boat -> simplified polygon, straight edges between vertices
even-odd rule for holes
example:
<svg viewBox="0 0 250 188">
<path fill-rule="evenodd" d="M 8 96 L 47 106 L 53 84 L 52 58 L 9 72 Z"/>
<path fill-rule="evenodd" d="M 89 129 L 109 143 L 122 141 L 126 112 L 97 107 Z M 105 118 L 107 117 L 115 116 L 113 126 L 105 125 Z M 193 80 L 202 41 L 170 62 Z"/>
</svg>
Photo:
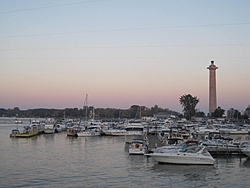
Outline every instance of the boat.
<svg viewBox="0 0 250 188">
<path fill-rule="evenodd" d="M 213 157 L 211 155 L 207 150 L 205 146 L 201 145 L 184 145 L 180 148 L 171 146 L 172 149 L 163 150 L 159 150 L 162 152 L 157 152 L 157 150 L 152 153 L 146 154 L 144 155 L 149 156 L 151 157 L 159 163 L 177 164 L 194 165 L 213 165 L 215 161 Z"/>
<path fill-rule="evenodd" d="M 128 150 L 130 155 L 144 155 L 146 151 L 146 148 L 144 140 L 140 139 L 133 139 L 132 143 L 129 146 Z"/>
<path fill-rule="evenodd" d="M 15 124 L 22 124 L 23 123 L 22 120 L 20 120 L 16 119 L 15 122 Z"/>
<path fill-rule="evenodd" d="M 16 137 L 16 134 L 19 134 L 20 132 L 18 128 L 17 129 L 13 129 L 10 135 L 10 137 Z"/>
<path fill-rule="evenodd" d="M 101 130 L 100 126 L 89 126 L 87 129 L 79 132 L 77 132 L 77 136 L 80 137 L 88 137 L 101 136 Z"/>
<path fill-rule="evenodd" d="M 127 132 L 125 129 L 114 129 L 110 131 L 110 134 L 113 136 L 125 136 Z"/>
<path fill-rule="evenodd" d="M 26 138 L 31 137 L 37 135 L 38 135 L 38 128 L 36 124 L 31 124 L 33 125 L 25 126 L 24 126 L 22 131 L 20 131 L 17 129 L 12 130 L 12 133 L 9 135 L 12 137 L 19 137 Z"/>
<path fill-rule="evenodd" d="M 44 133 L 47 134 L 54 134 L 55 132 L 55 126 L 52 124 L 45 124 Z"/>
<path fill-rule="evenodd" d="M 115 128 L 107 128 L 109 129 L 104 129 L 102 130 L 105 135 L 108 136 L 125 136 L 127 132 L 125 129 Z"/>
<path fill-rule="evenodd" d="M 233 142 L 230 138 L 221 138 L 223 139 L 206 140 L 203 141 L 203 145 L 206 146 L 208 151 L 213 155 L 236 154 L 242 153 L 241 152 L 241 143 L 238 144 L 234 143 Z"/>
<path fill-rule="evenodd" d="M 43 134 L 44 132 L 45 127 L 45 123 L 43 122 L 40 123 L 40 122 L 37 123 L 38 129 L 38 134 Z"/>
<path fill-rule="evenodd" d="M 66 131 L 67 129 L 67 136 L 74 136 L 74 137 L 78 136 L 77 133 L 81 131 L 81 127 L 77 126 L 70 126 L 72 127 L 67 127 Z"/>
<path fill-rule="evenodd" d="M 250 142 L 248 141 L 246 141 L 243 145 L 242 143 L 241 152 L 243 153 L 249 157 L 250 157 Z"/>
<path fill-rule="evenodd" d="M 249 157 L 250 157 L 250 147 L 244 147 L 246 148 L 242 148 L 241 151 L 246 155 Z"/>
<path fill-rule="evenodd" d="M 196 132 L 199 134 L 203 134 L 212 132 L 215 133 L 219 134 L 220 132 L 220 131 L 216 129 L 216 128 L 211 125 L 207 125 L 205 126 L 201 126 L 197 128 Z"/>
<path fill-rule="evenodd" d="M 38 121 L 40 120 L 34 120 L 36 119 L 32 120 L 32 122 L 30 119 L 30 123 L 31 121 L 30 126 L 34 125 L 38 127 L 38 134 L 43 134 L 44 132 L 45 123 L 43 122 Z"/>
<path fill-rule="evenodd" d="M 111 131 L 113 130 L 111 129 L 103 129 L 103 133 L 107 136 L 112 136 Z"/>
<path fill-rule="evenodd" d="M 126 128 L 125 126 L 126 133 L 125 136 L 125 142 L 128 143 L 132 143 L 133 139 L 144 139 L 144 126 L 140 123 L 133 123 L 129 124 Z"/>
<path fill-rule="evenodd" d="M 60 124 L 56 124 L 55 127 L 55 133 L 59 133 L 62 132 L 62 126 Z"/>
</svg>

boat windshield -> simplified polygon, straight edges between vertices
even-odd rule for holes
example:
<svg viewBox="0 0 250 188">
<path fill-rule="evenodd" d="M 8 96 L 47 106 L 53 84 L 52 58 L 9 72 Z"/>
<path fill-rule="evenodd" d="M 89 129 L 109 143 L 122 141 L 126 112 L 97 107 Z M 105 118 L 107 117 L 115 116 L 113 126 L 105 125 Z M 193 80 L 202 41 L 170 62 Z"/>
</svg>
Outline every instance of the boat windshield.
<svg viewBox="0 0 250 188">
<path fill-rule="evenodd" d="M 126 128 L 127 131 L 143 131 L 143 128 L 138 128 L 133 127 L 129 128 Z"/>
<path fill-rule="evenodd" d="M 184 145 L 180 151 L 180 152 L 195 153 L 196 153 L 200 151 L 202 147 L 200 146 L 195 145 L 187 146 Z"/>
</svg>

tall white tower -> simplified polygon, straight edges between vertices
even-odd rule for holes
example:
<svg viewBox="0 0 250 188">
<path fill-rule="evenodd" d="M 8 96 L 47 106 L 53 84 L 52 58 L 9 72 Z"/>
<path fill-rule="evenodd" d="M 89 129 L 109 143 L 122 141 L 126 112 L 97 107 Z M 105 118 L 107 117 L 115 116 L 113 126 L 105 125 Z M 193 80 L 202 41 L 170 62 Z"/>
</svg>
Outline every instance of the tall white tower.
<svg viewBox="0 0 250 188">
<path fill-rule="evenodd" d="M 216 89 L 216 69 L 218 69 L 218 68 L 215 64 L 214 66 L 214 61 L 211 61 L 211 65 L 208 67 L 206 68 L 209 69 L 209 114 L 211 117 L 211 113 L 214 112 L 217 107 Z"/>
</svg>

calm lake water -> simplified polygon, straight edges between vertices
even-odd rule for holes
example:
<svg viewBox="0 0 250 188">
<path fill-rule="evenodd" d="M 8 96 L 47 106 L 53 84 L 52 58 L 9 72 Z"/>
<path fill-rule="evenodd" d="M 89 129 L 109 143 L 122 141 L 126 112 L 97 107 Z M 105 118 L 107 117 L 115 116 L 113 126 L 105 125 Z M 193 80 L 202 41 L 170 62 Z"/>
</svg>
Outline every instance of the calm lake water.
<svg viewBox="0 0 250 188">
<path fill-rule="evenodd" d="M 0 187 L 51 187 L 134 187 L 217 187 L 221 188 L 236 187 L 250 188 L 250 158 L 245 157 L 241 158 L 238 157 L 216 158 L 216 164 L 212 166 L 180 165 L 157 164 L 152 158 L 148 158 L 144 156 L 130 156 L 125 145 L 124 137 L 110 137 L 106 136 L 100 137 L 92 137 L 86 138 L 82 137 L 74 138 L 67 137 L 65 132 L 59 133 L 52 135 L 41 135 L 30 138 L 9 138 L 10 131 L 17 126 L 12 123 L 0 121 Z M 20 128 L 24 125 L 19 125 Z"/>
</svg>

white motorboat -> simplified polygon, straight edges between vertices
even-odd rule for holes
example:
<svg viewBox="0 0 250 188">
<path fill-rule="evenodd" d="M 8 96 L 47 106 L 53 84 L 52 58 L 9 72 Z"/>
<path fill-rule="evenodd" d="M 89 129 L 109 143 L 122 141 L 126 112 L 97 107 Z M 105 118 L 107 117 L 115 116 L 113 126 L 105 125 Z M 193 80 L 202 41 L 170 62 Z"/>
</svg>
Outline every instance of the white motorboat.
<svg viewBox="0 0 250 188">
<path fill-rule="evenodd" d="M 103 129 L 103 133 L 107 136 L 112 136 L 111 131 L 113 130 L 109 129 Z"/>
<path fill-rule="evenodd" d="M 215 133 L 219 134 L 221 132 L 215 128 L 211 125 L 206 125 L 208 126 L 201 126 L 197 128 L 196 132 L 200 134 L 211 133 Z"/>
<path fill-rule="evenodd" d="M 86 130 L 78 132 L 77 135 L 79 137 L 90 137 L 97 136 L 101 136 L 101 130 L 100 126 L 91 126 L 86 129 Z"/>
<path fill-rule="evenodd" d="M 62 132 L 62 128 L 60 124 L 56 124 L 55 127 L 55 133 L 57 133 Z"/>
<path fill-rule="evenodd" d="M 55 126 L 52 124 L 45 124 L 44 131 L 45 134 L 54 134 L 55 132 Z"/>
<path fill-rule="evenodd" d="M 125 129 L 126 131 L 125 138 L 125 142 L 128 143 L 132 143 L 133 139 L 144 139 L 144 126 L 140 123 L 131 123 L 133 124 L 129 124 Z"/>
<path fill-rule="evenodd" d="M 105 135 L 108 136 L 122 136 L 126 135 L 126 130 L 124 129 L 112 128 L 108 128 L 110 129 L 104 129 L 102 130 Z"/>
<path fill-rule="evenodd" d="M 129 146 L 128 150 L 130 155 L 144 155 L 146 150 L 145 142 L 141 139 L 133 139 L 132 143 Z"/>
<path fill-rule="evenodd" d="M 249 157 L 250 157 L 250 147 L 245 147 L 247 148 L 242 148 L 241 151 Z"/>
<path fill-rule="evenodd" d="M 126 135 L 127 131 L 124 129 L 114 129 L 110 131 L 111 135 L 114 136 L 122 136 Z"/>
<path fill-rule="evenodd" d="M 144 155 L 152 157 L 155 160 L 160 163 L 180 164 L 185 164 L 192 165 L 190 164 L 197 165 L 213 165 L 215 161 L 214 159 L 207 150 L 205 146 L 196 145 L 192 145 L 190 146 L 182 147 L 181 149 L 175 148 L 177 149 L 169 149 L 159 152 L 155 151 L 154 153 Z"/>
<path fill-rule="evenodd" d="M 222 139 L 206 140 L 203 141 L 203 145 L 206 146 L 208 151 L 212 154 L 226 154 L 224 153 L 231 154 L 238 154 L 241 150 L 241 144 L 232 143 L 232 139 L 228 138 L 226 138 Z"/>
<path fill-rule="evenodd" d="M 241 148 L 241 151 L 246 155 L 249 157 L 250 157 L 250 145 L 248 141 L 246 144 L 246 145 L 243 146 L 243 148 Z"/>
</svg>

